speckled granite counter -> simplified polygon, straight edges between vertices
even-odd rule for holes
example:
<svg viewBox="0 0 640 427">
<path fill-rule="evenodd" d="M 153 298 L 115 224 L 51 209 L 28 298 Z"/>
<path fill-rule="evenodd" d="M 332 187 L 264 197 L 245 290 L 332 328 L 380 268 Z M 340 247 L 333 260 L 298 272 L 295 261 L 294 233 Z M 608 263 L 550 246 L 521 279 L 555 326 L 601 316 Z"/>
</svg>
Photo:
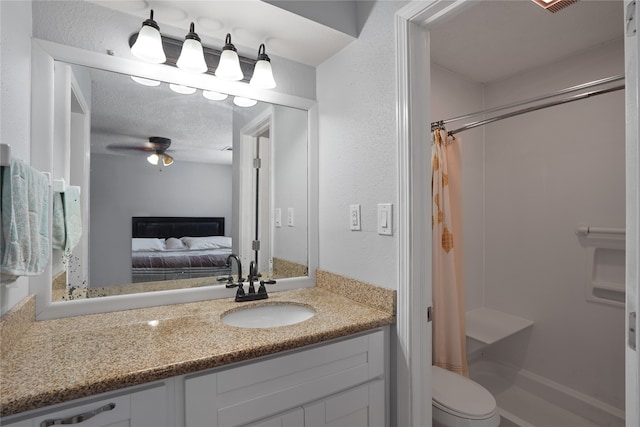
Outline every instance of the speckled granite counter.
<svg viewBox="0 0 640 427">
<path fill-rule="evenodd" d="M 339 276 L 318 272 L 318 287 L 273 293 L 268 300 L 246 303 L 236 303 L 229 299 L 157 307 L 37 322 L 32 322 L 21 330 L 19 339 L 9 340 L 5 330 L 2 336 L 4 340 L 0 365 L 0 416 L 6 416 L 73 399 L 224 365 L 349 335 L 395 322 L 395 292 L 369 286 L 360 282 L 350 282 L 348 293 L 361 294 L 359 303 L 343 295 L 346 288 L 335 281 Z M 288 302 L 310 306 L 316 311 L 315 317 L 301 323 L 284 327 L 260 329 L 245 329 L 228 326 L 221 322 L 220 316 L 230 310 L 250 305 L 272 304 Z"/>
</svg>

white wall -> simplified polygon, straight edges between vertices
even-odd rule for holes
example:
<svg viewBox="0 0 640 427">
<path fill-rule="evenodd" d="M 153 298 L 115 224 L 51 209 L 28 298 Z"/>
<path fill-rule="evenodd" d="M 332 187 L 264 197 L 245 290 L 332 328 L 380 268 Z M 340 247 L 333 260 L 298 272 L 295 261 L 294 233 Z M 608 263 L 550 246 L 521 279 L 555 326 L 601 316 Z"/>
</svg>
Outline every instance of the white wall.
<svg viewBox="0 0 640 427">
<path fill-rule="evenodd" d="M 0 118 L 0 142 L 11 145 L 12 155 L 25 161 L 30 162 L 30 131 L 31 57 L 31 6 L 30 2 L 10 1 L 0 1 L 0 71 L 1 75 Z M 8 285 L 0 285 L 0 314 L 4 314 L 19 301 L 28 295 L 28 279 L 23 277 Z"/>
<path fill-rule="evenodd" d="M 321 269 L 392 289 L 397 288 L 397 215 L 394 215 L 394 236 L 384 236 L 376 234 L 377 203 L 393 203 L 397 210 L 397 163 L 395 48 L 394 13 L 407 2 L 382 1 L 378 2 L 358 2 L 359 19 L 363 25 L 359 38 L 317 68 L 317 91 L 319 107 L 319 265 Z M 350 204 L 360 204 L 362 213 L 362 231 L 349 231 L 349 208 Z"/>
<path fill-rule="evenodd" d="M 177 162 L 161 169 L 148 163 L 143 156 L 92 155 L 91 162 L 90 237 L 90 286 L 95 287 L 131 283 L 131 218 L 135 216 L 182 216 L 225 217 L 225 234 L 229 236 L 232 228 L 231 205 L 232 176 L 230 165 L 217 165 L 187 162 Z"/>
<path fill-rule="evenodd" d="M 624 90 L 589 99 L 528 114 L 486 126 L 485 184 L 485 301 L 487 306 L 533 320 L 535 324 L 531 330 L 497 345 L 489 352 L 490 356 L 518 366 L 620 408 L 624 405 L 624 314 L 623 308 L 585 301 L 586 252 L 573 232 L 578 224 L 624 228 L 625 218 Z M 486 87 L 487 107 L 551 92 L 562 88 L 608 76 L 624 73 L 623 45 L 621 41 Z"/>
</svg>

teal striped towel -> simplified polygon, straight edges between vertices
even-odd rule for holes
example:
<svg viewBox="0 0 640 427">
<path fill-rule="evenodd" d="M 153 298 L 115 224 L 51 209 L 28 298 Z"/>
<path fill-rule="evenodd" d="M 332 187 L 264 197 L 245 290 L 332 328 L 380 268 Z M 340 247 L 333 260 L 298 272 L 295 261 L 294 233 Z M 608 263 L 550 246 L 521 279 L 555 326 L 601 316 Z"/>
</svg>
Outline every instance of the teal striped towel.
<svg viewBox="0 0 640 427">
<path fill-rule="evenodd" d="M 13 281 L 18 276 L 33 276 L 41 274 L 47 264 L 50 255 L 48 222 L 49 218 L 48 177 L 44 174 L 36 170 L 22 160 L 12 159 L 10 167 L 3 167 L 0 201 L 0 224 L 1 228 L 0 257 L 0 271 L 2 275 L 2 282 Z"/>
</svg>

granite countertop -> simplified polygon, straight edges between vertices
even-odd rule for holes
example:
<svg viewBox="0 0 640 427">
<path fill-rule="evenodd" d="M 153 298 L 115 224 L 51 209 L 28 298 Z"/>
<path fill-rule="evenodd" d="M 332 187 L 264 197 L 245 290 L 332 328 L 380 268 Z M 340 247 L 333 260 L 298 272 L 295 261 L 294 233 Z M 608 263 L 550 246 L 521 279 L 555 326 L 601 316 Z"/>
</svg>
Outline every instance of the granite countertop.
<svg viewBox="0 0 640 427">
<path fill-rule="evenodd" d="M 373 292 L 373 304 L 368 304 L 366 296 L 358 301 L 339 294 L 339 285 L 330 280 L 330 285 L 272 293 L 268 300 L 240 303 L 225 299 L 83 316 L 30 323 L 10 347 L 3 349 L 0 364 L 0 416 L 6 416 L 91 395 L 246 360 L 345 336 L 395 322 L 395 291 Z M 243 306 L 281 303 L 288 302 L 312 307 L 317 312 L 314 317 L 298 324 L 274 328 L 248 329 L 229 326 L 221 322 L 220 315 Z M 327 280 L 326 274 L 318 277 Z"/>
</svg>

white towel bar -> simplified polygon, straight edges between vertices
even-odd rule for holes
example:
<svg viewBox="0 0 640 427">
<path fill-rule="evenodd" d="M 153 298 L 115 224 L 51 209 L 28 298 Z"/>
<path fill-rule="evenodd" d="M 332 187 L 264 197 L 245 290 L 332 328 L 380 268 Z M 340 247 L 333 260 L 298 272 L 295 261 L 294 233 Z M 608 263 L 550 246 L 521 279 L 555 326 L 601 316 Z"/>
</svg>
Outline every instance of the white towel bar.
<svg viewBox="0 0 640 427">
<path fill-rule="evenodd" d="M 626 229 L 622 228 L 604 227 L 578 226 L 576 232 L 576 234 L 580 236 L 586 236 L 590 234 L 604 234 L 623 235 L 626 233 Z"/>
<path fill-rule="evenodd" d="M 61 179 L 54 179 L 53 182 L 53 191 L 56 192 L 61 193 L 65 192 L 66 186 L 65 181 L 62 177 Z"/>
</svg>

